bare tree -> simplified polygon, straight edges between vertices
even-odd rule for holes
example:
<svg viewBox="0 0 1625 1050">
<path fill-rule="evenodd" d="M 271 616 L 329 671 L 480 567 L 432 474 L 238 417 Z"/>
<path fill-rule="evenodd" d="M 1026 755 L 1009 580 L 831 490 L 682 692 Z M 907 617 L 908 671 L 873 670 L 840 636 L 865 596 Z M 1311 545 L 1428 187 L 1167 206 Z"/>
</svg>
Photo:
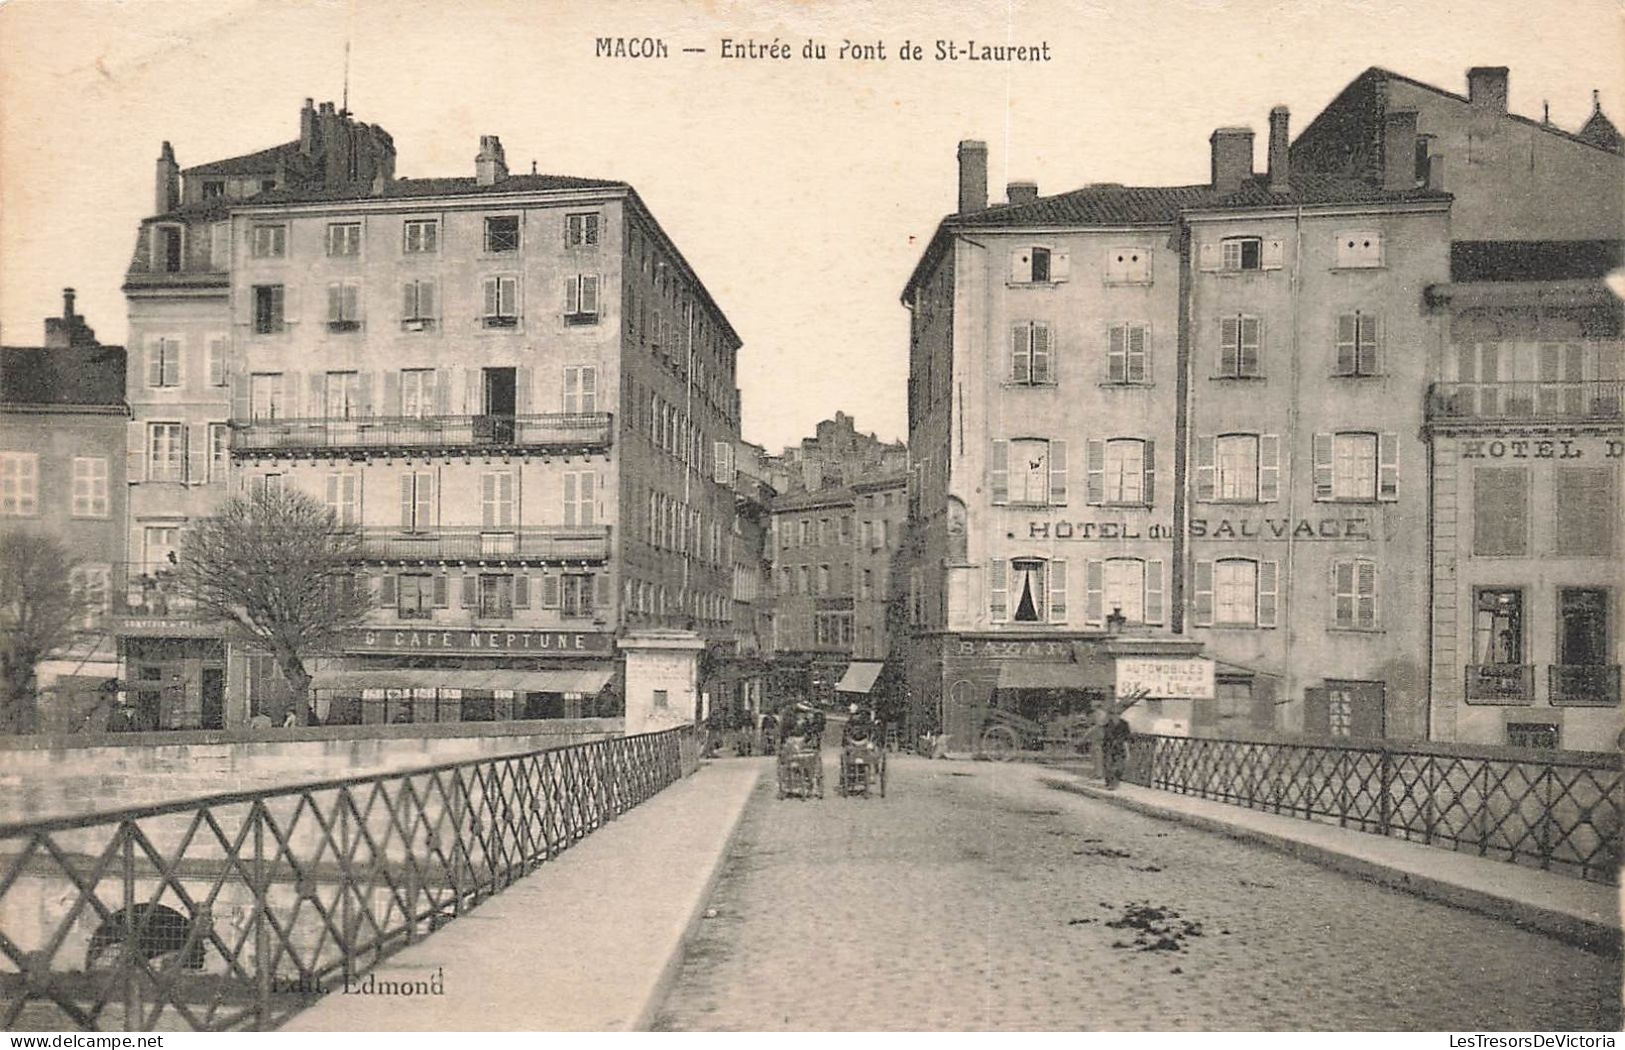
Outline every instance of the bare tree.
<svg viewBox="0 0 1625 1050">
<path fill-rule="evenodd" d="M 192 524 L 184 533 L 173 577 L 179 593 L 195 602 L 199 611 L 233 623 L 274 657 L 291 691 L 296 711 L 304 712 L 311 678 L 304 664 L 308 655 L 330 647 L 345 629 L 361 625 L 371 604 L 366 588 L 354 569 L 360 553 L 359 533 L 337 526 L 330 509 L 304 493 L 266 489 L 249 497 L 233 498 L 216 513 Z"/>
<path fill-rule="evenodd" d="M 0 701 L 0 730 L 19 733 L 34 732 L 38 726 L 36 664 L 70 644 L 78 636 L 89 607 L 85 593 L 69 584 L 76 561 L 62 544 L 50 537 L 30 531 L 10 529 L 0 532 L 0 688 L 5 689 Z"/>
</svg>

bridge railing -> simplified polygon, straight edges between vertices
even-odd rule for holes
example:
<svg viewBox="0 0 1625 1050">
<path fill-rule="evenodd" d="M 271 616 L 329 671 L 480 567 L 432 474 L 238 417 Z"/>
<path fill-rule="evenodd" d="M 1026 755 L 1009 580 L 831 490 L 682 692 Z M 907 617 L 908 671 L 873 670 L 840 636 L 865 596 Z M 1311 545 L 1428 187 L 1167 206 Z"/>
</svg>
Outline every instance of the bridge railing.
<svg viewBox="0 0 1625 1050">
<path fill-rule="evenodd" d="M 1588 880 L 1615 883 L 1620 877 L 1622 800 L 1621 757 L 1616 754 L 1546 751 L 1524 748 L 1378 742 L 1331 743 L 1174 737 L 1147 734 L 1131 737 L 1124 780 L 1141 785 L 1509 861 Z"/>
<path fill-rule="evenodd" d="M 0 826 L 0 1027 L 10 1030 L 265 1030 L 504 889 L 589 834 L 695 769 L 698 750 L 692 727 L 686 727 L 494 758 L 248 792 L 226 793 L 149 807 Z"/>
</svg>

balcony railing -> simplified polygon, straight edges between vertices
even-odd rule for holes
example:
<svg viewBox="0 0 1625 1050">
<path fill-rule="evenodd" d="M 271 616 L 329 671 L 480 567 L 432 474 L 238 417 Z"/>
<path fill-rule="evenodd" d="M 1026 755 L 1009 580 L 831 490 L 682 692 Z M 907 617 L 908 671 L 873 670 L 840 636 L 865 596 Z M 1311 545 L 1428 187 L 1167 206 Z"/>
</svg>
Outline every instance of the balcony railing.
<svg viewBox="0 0 1625 1050">
<path fill-rule="evenodd" d="M 121 563 L 113 566 L 110 581 L 109 606 L 115 616 L 127 618 L 189 620 L 199 618 L 192 600 L 179 596 L 174 579 L 172 566 L 150 566 L 137 563 Z"/>
<path fill-rule="evenodd" d="M 1551 665 L 1548 669 L 1548 685 L 1551 702 L 1557 705 L 1596 706 L 1619 706 L 1621 696 L 1621 665 L 1598 664 L 1594 665 Z"/>
<path fill-rule="evenodd" d="M 1465 697 L 1469 701 L 1475 701 L 1499 703 L 1528 703 L 1534 699 L 1534 666 L 1521 664 L 1466 665 Z"/>
<path fill-rule="evenodd" d="M 387 449 L 392 450 L 490 448 L 605 449 L 612 441 L 611 413 L 548 413 L 544 414 L 459 416 L 268 419 L 235 422 L 231 449 L 234 455 L 313 449 L 352 450 Z"/>
<path fill-rule="evenodd" d="M 1574 382 L 1521 381 L 1436 383 L 1430 388 L 1427 406 L 1428 420 L 1436 422 L 1480 420 L 1545 422 L 1618 421 L 1625 419 L 1625 380 L 1601 380 Z"/>
<path fill-rule="evenodd" d="M 367 527 L 361 530 L 363 555 L 366 559 L 397 562 L 470 561 L 533 562 L 593 562 L 606 560 L 609 555 L 610 528 L 604 526 L 555 526 L 490 529 L 475 527 L 448 527 L 409 531 L 404 529 Z"/>
</svg>

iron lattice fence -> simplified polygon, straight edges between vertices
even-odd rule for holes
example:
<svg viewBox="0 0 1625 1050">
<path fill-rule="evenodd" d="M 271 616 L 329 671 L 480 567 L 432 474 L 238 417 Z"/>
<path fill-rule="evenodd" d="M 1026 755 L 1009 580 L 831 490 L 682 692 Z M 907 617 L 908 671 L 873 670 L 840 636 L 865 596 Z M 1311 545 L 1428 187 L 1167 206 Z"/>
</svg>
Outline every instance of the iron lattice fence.
<svg viewBox="0 0 1625 1050">
<path fill-rule="evenodd" d="M 691 726 L 503 757 L 0 827 L 0 1024 L 9 1030 L 260 1030 L 274 1028 L 324 994 L 464 913 L 695 768 L 698 750 Z"/>
<path fill-rule="evenodd" d="M 1542 753 L 1521 749 L 1273 742 L 1139 735 L 1131 738 L 1125 780 L 1137 784 L 1528 865 L 1593 881 L 1618 883 L 1621 854 L 1621 757 L 1586 753 Z"/>
</svg>

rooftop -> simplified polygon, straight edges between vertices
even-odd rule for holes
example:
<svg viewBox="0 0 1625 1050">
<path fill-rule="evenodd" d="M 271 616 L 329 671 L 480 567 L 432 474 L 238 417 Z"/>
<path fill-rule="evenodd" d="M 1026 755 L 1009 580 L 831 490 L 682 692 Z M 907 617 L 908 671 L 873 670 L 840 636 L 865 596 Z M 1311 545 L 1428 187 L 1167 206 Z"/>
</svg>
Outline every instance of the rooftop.
<svg viewBox="0 0 1625 1050">
<path fill-rule="evenodd" d="M 0 404 L 8 406 L 32 405 L 123 407 L 125 403 L 125 374 L 126 354 L 123 347 L 94 345 L 65 347 L 0 346 Z"/>
</svg>

